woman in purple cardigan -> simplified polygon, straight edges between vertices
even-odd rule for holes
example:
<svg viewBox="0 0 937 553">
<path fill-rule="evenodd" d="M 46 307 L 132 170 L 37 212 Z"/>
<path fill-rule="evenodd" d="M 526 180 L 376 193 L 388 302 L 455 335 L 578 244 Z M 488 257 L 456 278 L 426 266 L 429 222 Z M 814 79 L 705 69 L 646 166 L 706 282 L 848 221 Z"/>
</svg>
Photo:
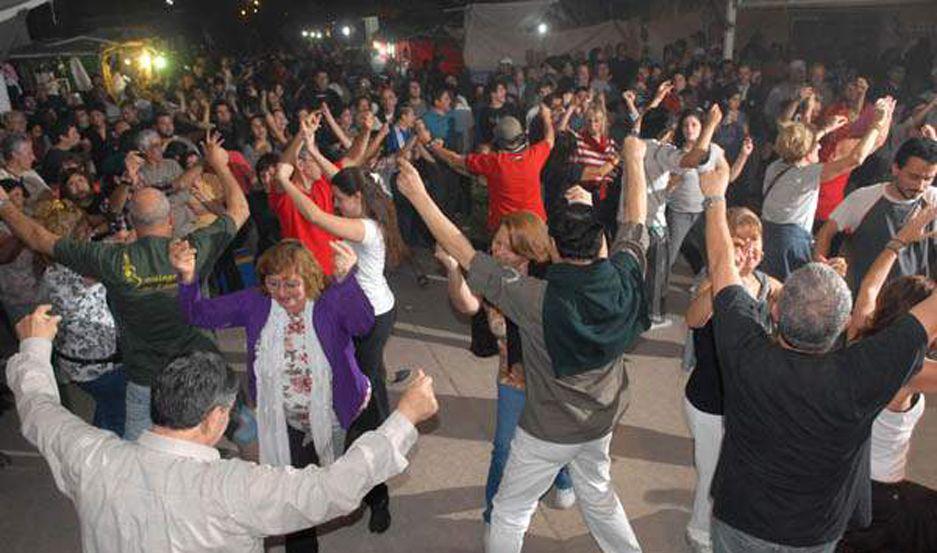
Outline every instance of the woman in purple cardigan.
<svg viewBox="0 0 937 553">
<path fill-rule="evenodd" d="M 260 257 L 256 266 L 263 286 L 211 299 L 201 298 L 195 267 L 195 250 L 185 241 L 174 242 L 170 248 L 171 261 L 179 274 L 179 303 L 189 324 L 210 329 L 244 327 L 247 335 L 250 402 L 256 413 L 260 463 L 301 468 L 310 464 L 328 465 L 343 452 L 345 432 L 368 404 L 371 392 L 369 380 L 360 370 L 356 361 L 353 338 L 368 333 L 374 323 L 373 309 L 352 273 L 357 258 L 350 246 L 338 241 L 331 243 L 335 254 L 335 282 L 326 287 L 326 278 L 316 260 L 298 240 L 283 240 Z M 317 550 L 315 528 L 287 536 L 287 552 Z"/>
</svg>

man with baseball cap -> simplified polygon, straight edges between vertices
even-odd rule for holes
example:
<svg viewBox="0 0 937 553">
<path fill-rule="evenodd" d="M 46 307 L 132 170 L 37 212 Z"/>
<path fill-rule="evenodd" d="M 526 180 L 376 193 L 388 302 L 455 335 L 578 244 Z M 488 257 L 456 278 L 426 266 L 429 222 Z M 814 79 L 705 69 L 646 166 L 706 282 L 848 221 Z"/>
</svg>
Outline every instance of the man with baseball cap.
<svg viewBox="0 0 937 553">
<path fill-rule="evenodd" d="M 437 156 L 458 171 L 485 177 L 489 192 L 488 230 L 493 232 L 499 224 L 503 215 L 522 210 L 531 211 L 545 221 L 546 215 L 541 193 L 540 173 L 548 158 L 554 143 L 555 136 L 550 109 L 541 104 L 540 113 L 544 126 L 544 139 L 532 145 L 528 144 L 527 137 L 521 124 L 516 117 L 509 116 L 499 119 L 494 130 L 494 142 L 495 152 L 469 154 L 464 156 L 446 149 L 439 141 L 435 141 L 423 125 L 418 126 L 418 137 Z"/>
</svg>

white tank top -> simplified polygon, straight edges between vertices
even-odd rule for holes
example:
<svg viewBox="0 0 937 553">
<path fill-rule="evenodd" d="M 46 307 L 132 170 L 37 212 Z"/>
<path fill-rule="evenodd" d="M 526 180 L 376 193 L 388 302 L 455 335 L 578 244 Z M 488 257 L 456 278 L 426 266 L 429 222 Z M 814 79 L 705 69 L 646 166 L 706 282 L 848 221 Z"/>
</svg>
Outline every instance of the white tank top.
<svg viewBox="0 0 937 553">
<path fill-rule="evenodd" d="M 923 394 L 916 394 L 916 399 L 912 399 L 913 403 L 911 408 L 904 412 L 895 412 L 885 408 L 876 418 L 872 426 L 871 439 L 871 480 L 886 483 L 896 483 L 905 479 L 906 473 L 907 456 L 913 431 L 924 412 L 925 402 Z"/>
</svg>

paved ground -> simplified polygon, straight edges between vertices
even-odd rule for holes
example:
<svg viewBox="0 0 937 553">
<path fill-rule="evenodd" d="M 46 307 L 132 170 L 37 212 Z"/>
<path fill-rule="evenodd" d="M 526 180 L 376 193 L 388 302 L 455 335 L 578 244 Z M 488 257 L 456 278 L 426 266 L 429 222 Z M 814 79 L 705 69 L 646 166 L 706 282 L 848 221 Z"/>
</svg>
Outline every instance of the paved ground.
<svg viewBox="0 0 937 553">
<path fill-rule="evenodd" d="M 391 481 L 393 527 L 383 536 L 370 535 L 362 516 L 331 522 L 321 541 L 322 552 L 375 553 L 469 552 L 481 550 L 481 511 L 494 422 L 496 359 L 476 359 L 467 351 L 468 326 L 450 313 L 443 282 L 432 281 L 427 289 L 419 289 L 410 274 L 401 274 L 391 282 L 398 294 L 398 326 L 385 354 L 389 369 L 422 367 L 435 377 L 441 408 L 438 419 L 425 426 L 406 473 Z M 613 480 L 645 552 L 681 553 L 687 551 L 682 531 L 688 519 L 693 487 L 692 446 L 681 410 L 685 376 L 678 366 L 685 330 L 680 319 L 672 327 L 647 333 L 630 358 L 632 404 L 615 432 L 611 447 Z M 45 464 L 19 435 L 15 415 L 9 412 L 0 418 L 0 451 L 14 454 L 12 465 L 0 469 L 0 535 L 5 536 L 1 550 L 11 553 L 71 553 L 80 551 L 75 514 L 69 502 L 56 491 Z M 540 553 L 589 553 L 598 551 L 577 510 L 558 511 L 541 502 L 528 535 L 525 551 Z M 911 451 L 911 478 L 937 487 L 937 465 L 933 461 L 937 446 L 937 417 L 929 413 L 918 427 Z M 243 361 L 243 338 L 236 334 L 223 335 L 223 343 L 233 362 Z M 687 299 L 679 289 L 687 283 L 679 278 L 671 298 L 671 310 L 681 313 Z M 89 400 L 72 388 L 69 395 L 81 413 L 89 413 Z"/>
</svg>

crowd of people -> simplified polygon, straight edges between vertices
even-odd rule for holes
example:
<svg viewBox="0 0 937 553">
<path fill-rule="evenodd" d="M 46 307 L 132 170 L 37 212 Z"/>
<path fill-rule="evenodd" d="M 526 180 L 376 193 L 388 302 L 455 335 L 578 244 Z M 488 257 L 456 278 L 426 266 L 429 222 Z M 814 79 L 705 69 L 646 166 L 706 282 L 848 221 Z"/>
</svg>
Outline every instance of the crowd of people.
<svg viewBox="0 0 937 553">
<path fill-rule="evenodd" d="M 937 550 L 937 491 L 906 480 L 909 441 L 924 409 L 924 393 L 937 390 L 937 363 L 927 355 L 937 335 L 937 191 L 937 54 L 924 39 L 905 52 L 891 52 L 872 70 L 793 59 L 753 42 L 733 62 L 695 40 L 669 44 L 661 60 L 631 59 L 625 44 L 554 57 L 535 67 L 518 67 L 507 57 L 481 84 L 439 68 L 376 71 L 343 48 L 320 44 L 300 52 L 228 57 L 198 55 L 172 80 L 145 88 L 129 82 L 114 96 L 98 75 L 90 92 L 62 95 L 10 86 L 15 109 L 2 115 L 0 143 L 0 306 L 22 342 L 6 368 L 25 434 L 48 461 L 59 489 L 75 502 L 85 551 L 260 551 L 265 536 L 284 535 L 287 552 L 319 551 L 315 526 L 366 504 L 371 532 L 382 533 L 392 525 L 388 479 L 405 470 L 418 425 L 438 410 L 429 375 L 387 374 L 383 353 L 396 321 L 396 298 L 386 274 L 408 268 L 425 288 L 429 271 L 418 252 L 433 250 L 453 309 L 472 318 L 472 352 L 498 358 L 496 426 L 483 510 L 485 551 L 519 552 L 537 503 L 555 485 L 555 506 L 578 507 L 602 552 L 639 552 L 642 548 L 611 482 L 609 444 L 630 399 L 626 354 L 644 332 L 685 320 L 686 418 L 693 438 L 697 485 L 685 539 L 697 552 L 925 552 Z M 228 367 L 210 330 L 243 328 L 248 369 L 241 379 Z M 73 382 L 95 400 L 92 428 L 61 405 L 61 382 Z M 674 270 L 695 276 L 686 314 L 666 308 Z M 238 459 L 221 459 L 215 446 L 224 435 L 238 446 Z M 387 386 L 406 381 L 406 391 L 392 410 Z"/>
</svg>

